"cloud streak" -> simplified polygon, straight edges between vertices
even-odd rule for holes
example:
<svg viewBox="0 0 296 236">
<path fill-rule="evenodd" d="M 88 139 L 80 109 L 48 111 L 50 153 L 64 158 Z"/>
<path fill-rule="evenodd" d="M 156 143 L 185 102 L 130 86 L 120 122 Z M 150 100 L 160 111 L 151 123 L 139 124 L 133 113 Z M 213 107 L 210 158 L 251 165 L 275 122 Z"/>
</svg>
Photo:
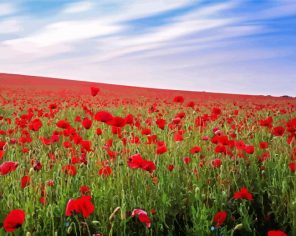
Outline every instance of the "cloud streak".
<svg viewBox="0 0 296 236">
<path fill-rule="evenodd" d="M 8 3 L 0 3 L 0 17 L 3 16 L 5 16 L 13 14 L 13 13 L 17 12 L 17 8 L 12 4 Z"/>
</svg>

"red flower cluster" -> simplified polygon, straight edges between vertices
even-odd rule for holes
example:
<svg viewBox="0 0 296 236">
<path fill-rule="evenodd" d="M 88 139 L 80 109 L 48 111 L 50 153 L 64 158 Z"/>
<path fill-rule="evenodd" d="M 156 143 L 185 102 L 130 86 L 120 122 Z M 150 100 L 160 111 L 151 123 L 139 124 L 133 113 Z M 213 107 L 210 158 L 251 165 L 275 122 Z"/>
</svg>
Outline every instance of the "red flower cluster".
<svg viewBox="0 0 296 236">
<path fill-rule="evenodd" d="M 249 192 L 247 188 L 243 187 L 244 188 L 241 188 L 239 192 L 235 192 L 233 198 L 236 199 L 245 199 L 251 201 L 249 200 L 253 200 L 253 196 L 252 193 Z"/>
<path fill-rule="evenodd" d="M 142 158 L 143 157 L 139 154 L 135 154 L 135 155 L 130 156 L 128 162 L 128 166 L 133 169 L 137 169 L 139 168 L 150 172 L 151 174 L 156 168 L 155 164 L 151 161 L 148 161 Z"/>
<path fill-rule="evenodd" d="M 70 216 L 74 213 L 78 214 L 79 213 L 83 215 L 83 217 L 87 218 L 91 214 L 92 214 L 95 208 L 91 201 L 91 197 L 87 195 L 84 195 L 79 198 L 75 199 L 70 199 L 67 204 L 66 208 L 66 212 L 65 214 L 66 216 Z"/>
</svg>

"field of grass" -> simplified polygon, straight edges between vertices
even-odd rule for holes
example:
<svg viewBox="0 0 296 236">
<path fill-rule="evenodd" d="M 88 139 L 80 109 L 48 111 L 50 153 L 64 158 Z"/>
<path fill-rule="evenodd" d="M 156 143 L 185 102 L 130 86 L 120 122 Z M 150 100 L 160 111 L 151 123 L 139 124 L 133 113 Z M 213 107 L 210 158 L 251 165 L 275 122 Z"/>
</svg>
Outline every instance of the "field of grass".
<svg viewBox="0 0 296 236">
<path fill-rule="evenodd" d="M 110 85 L 0 74 L 0 235 L 183 235 L 296 235 L 296 100 L 291 98 L 278 98 L 267 96 L 249 96 L 147 89 Z"/>
</svg>

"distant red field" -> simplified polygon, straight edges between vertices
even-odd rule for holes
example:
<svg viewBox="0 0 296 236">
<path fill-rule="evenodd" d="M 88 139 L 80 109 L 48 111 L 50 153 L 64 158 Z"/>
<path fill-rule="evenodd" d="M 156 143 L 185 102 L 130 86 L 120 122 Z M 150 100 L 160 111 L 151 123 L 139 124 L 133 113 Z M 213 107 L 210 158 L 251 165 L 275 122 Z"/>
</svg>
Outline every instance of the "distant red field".
<svg viewBox="0 0 296 236">
<path fill-rule="evenodd" d="M 64 91 L 65 93 L 72 92 L 70 93 L 76 92 L 84 95 L 89 93 L 89 87 L 94 85 L 100 87 L 102 91 L 102 94 L 108 94 L 108 96 L 117 97 L 125 97 L 130 98 L 140 96 L 165 99 L 171 99 L 172 96 L 180 95 L 185 96 L 188 100 L 192 99 L 203 100 L 219 99 L 235 100 L 239 99 L 246 100 L 267 101 L 273 99 L 286 101 L 292 98 L 273 97 L 271 96 L 230 94 L 219 93 L 203 92 L 196 91 L 196 92 L 189 91 L 169 90 L 162 89 L 146 88 L 127 86 L 99 83 L 80 81 L 43 77 L 23 75 L 8 74 L 0 73 L 0 89 L 16 89 L 14 88 L 22 89 L 37 89 L 44 92 L 57 91 Z"/>
</svg>

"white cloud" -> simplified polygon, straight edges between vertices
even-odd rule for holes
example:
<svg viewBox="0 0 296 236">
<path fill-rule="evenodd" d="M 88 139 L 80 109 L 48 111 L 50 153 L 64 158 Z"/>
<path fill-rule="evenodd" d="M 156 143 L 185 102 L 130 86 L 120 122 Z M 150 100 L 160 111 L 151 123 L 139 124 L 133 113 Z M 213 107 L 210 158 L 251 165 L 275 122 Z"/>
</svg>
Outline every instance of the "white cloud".
<svg viewBox="0 0 296 236">
<path fill-rule="evenodd" d="M 170 24 L 163 26 L 156 27 L 142 35 L 130 35 L 126 37 L 111 38 L 106 45 L 107 50 L 104 50 L 105 54 L 98 57 L 98 61 L 104 61 L 113 59 L 117 57 L 121 57 L 128 54 L 138 52 L 146 52 L 140 55 L 144 56 L 148 53 L 149 54 L 148 50 L 164 47 L 171 42 L 172 42 L 181 37 L 187 36 L 193 33 L 194 34 L 215 28 L 218 29 L 226 26 L 240 20 L 239 18 L 229 18 L 213 17 L 213 14 L 235 7 L 238 3 L 228 2 L 229 3 L 215 4 L 200 8 L 184 15 L 172 18 Z M 182 43 L 182 40 L 178 40 L 178 43 Z M 101 44 L 101 40 L 97 43 Z M 145 12 L 141 12 L 142 15 Z M 174 5 L 169 6 L 173 7 Z"/>
<path fill-rule="evenodd" d="M 230 2 L 211 4 L 211 5 L 199 8 L 198 8 L 190 13 L 180 17 L 178 17 L 178 19 L 183 21 L 186 20 L 190 20 L 204 18 L 210 18 L 214 17 L 220 13 L 226 10 L 229 10 L 235 7 L 239 4 L 240 1 L 235 1 L 237 2 L 232 1 L 228 1 Z"/>
<path fill-rule="evenodd" d="M 127 0 L 120 6 L 119 11 L 111 13 L 112 14 L 107 17 L 109 17 L 114 21 L 118 21 L 131 20 L 139 18 L 151 16 L 157 14 L 168 11 L 187 6 L 193 3 L 197 3 L 197 1 L 195 0 L 161 0 L 155 1 L 139 0 L 129 1 Z"/>
<path fill-rule="evenodd" d="M 182 54 L 191 52 L 191 53 L 200 51 L 206 49 L 216 50 L 219 48 L 224 48 L 229 47 L 234 45 L 237 39 L 242 37 L 252 35 L 266 30 L 259 26 L 226 26 L 218 31 L 215 35 L 211 34 L 207 36 L 202 36 L 202 34 L 199 38 L 187 39 L 177 43 L 173 41 L 169 43 L 163 44 L 158 45 L 158 48 L 153 49 L 143 53 L 139 53 L 135 55 L 130 55 L 129 58 L 133 58 L 137 60 L 147 58 L 154 58 L 166 56 L 176 56 Z M 173 68 L 183 68 L 187 67 L 196 66 L 196 63 L 186 64 L 175 66 Z M 158 50 L 160 46 L 163 50 Z M 206 63 L 209 63 L 209 59 Z"/>
<path fill-rule="evenodd" d="M 294 0 L 293 2 L 287 1 L 288 2 L 283 2 L 278 5 L 264 10 L 259 14 L 255 16 L 251 17 L 251 19 L 268 19 L 284 17 L 294 15 L 296 15 L 296 3 Z"/>
<path fill-rule="evenodd" d="M 19 21 L 15 19 L 8 19 L 6 20 L 0 21 L 0 35 L 3 34 L 7 34 L 19 32 L 22 28 L 21 29 L 21 25 Z"/>
<path fill-rule="evenodd" d="M 176 38 L 184 36 L 192 33 L 199 32 L 213 28 L 225 25 L 231 21 L 222 19 L 217 20 L 213 19 L 207 20 L 208 19 L 204 19 L 202 20 L 196 20 L 188 21 L 173 23 L 171 25 L 163 27 L 159 27 L 158 29 L 154 31 L 150 34 L 146 34 L 142 36 L 131 39 L 124 42 L 123 41 L 123 45 L 127 44 L 130 45 L 136 45 L 152 43 L 161 42 L 172 40 Z"/>
<path fill-rule="evenodd" d="M 184 6 L 193 2 L 193 0 L 166 0 L 154 2 L 149 2 L 141 0 L 123 4 L 117 12 L 109 13 L 103 13 L 101 17 L 83 18 L 79 22 L 78 20 L 56 21 L 46 25 L 40 30 L 18 39 L 9 40 L 5 42 L 5 44 L 13 47 L 15 50 L 26 51 L 31 48 L 35 48 L 45 47 L 67 43 L 74 43 L 95 37 L 100 37 L 122 32 L 127 28 L 123 25 L 123 21 L 130 20 L 139 17 L 143 17 Z M 88 10 L 93 6 L 91 2 L 77 2 L 67 6 L 62 12 L 72 13 L 76 12 L 76 13 Z M 178 34 L 182 34 L 183 29 L 179 29 L 179 32 L 167 32 L 171 35 L 166 36 L 162 33 L 164 35 L 155 35 L 160 41 L 162 37 L 170 37 Z M 34 43 L 34 47 L 28 47 L 26 46 Z M 107 4 L 104 1 L 100 4 Z M 151 37 L 150 40 L 154 41 Z M 139 37 L 137 40 L 141 40 Z"/>
<path fill-rule="evenodd" d="M 90 2 L 86 1 L 82 1 L 80 2 L 72 3 L 66 6 L 67 7 L 63 10 L 63 14 L 64 13 L 70 14 L 83 12 L 91 10 L 94 5 Z"/>
<path fill-rule="evenodd" d="M 123 29 L 124 28 L 118 25 L 113 25 L 105 24 L 99 21 L 95 20 L 90 20 L 88 21 L 69 21 L 59 22 L 46 26 L 46 28 L 41 31 L 27 37 L 13 40 L 6 41 L 5 44 L 14 46 L 15 48 L 19 48 L 26 42 L 34 44 L 39 47 L 43 47 L 65 43 L 71 43 L 90 38 L 100 36 L 105 36 L 109 34 L 113 34 Z"/>
<path fill-rule="evenodd" d="M 0 3 L 0 16 L 4 16 L 12 14 L 16 12 L 17 10 L 15 6 L 9 3 Z"/>
<path fill-rule="evenodd" d="M 200 32 L 221 26 L 226 25 L 233 21 L 227 20 L 195 20 L 193 21 L 189 21 L 179 22 L 163 27 L 159 27 L 141 36 L 137 36 L 126 38 L 122 38 L 109 41 L 109 46 L 111 43 L 111 50 L 106 51 L 104 55 L 99 56 L 98 61 L 104 61 L 113 59 L 130 53 L 146 51 L 150 49 L 165 47 L 164 44 L 174 40 L 174 39 L 188 35 L 194 33 Z"/>
</svg>

